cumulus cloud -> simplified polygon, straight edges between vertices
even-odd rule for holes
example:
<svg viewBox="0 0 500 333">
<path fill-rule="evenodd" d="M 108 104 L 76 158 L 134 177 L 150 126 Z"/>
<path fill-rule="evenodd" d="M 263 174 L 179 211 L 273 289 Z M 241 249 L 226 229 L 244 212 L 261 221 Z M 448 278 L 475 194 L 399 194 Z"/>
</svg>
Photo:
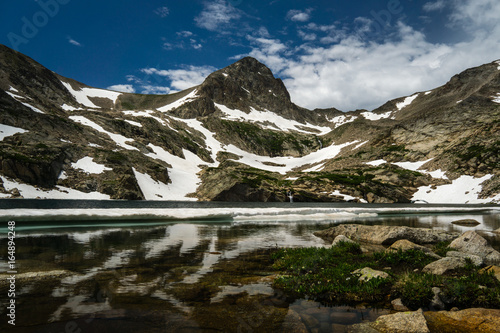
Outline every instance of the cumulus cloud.
<svg viewBox="0 0 500 333">
<path fill-rule="evenodd" d="M 295 22 L 306 22 L 310 20 L 311 16 L 312 9 L 310 8 L 303 11 L 299 10 L 290 10 L 287 14 L 287 19 L 288 19 Z"/>
<path fill-rule="evenodd" d="M 113 85 L 106 88 L 109 90 L 110 90 L 127 93 L 135 93 L 135 87 L 134 89 L 133 85 L 127 84 L 116 84 L 118 85 Z"/>
<path fill-rule="evenodd" d="M 154 68 L 145 68 L 141 70 L 144 74 L 152 76 L 157 76 L 162 78 L 170 82 L 169 86 L 171 89 L 179 91 L 187 89 L 197 85 L 201 84 L 207 76 L 216 70 L 214 67 L 208 66 L 189 66 L 183 69 L 165 70 L 161 70 Z"/>
<path fill-rule="evenodd" d="M 235 8 L 230 4 L 223 0 L 217 0 L 213 1 L 206 1 L 204 4 L 204 10 L 194 19 L 198 27 L 206 29 L 210 31 L 217 31 L 229 25 L 231 21 L 241 19 L 241 11 Z"/>
<path fill-rule="evenodd" d="M 466 69 L 496 60 L 500 57 L 500 3 L 495 0 L 455 0 L 447 15 L 448 23 L 463 27 L 462 41 L 453 43 L 440 43 L 430 42 L 424 33 L 400 21 L 391 25 L 387 38 L 377 40 L 365 37 L 372 21 L 368 18 L 357 18 L 350 30 L 310 24 L 306 28 L 315 32 L 320 43 L 308 42 L 298 46 L 284 40 L 268 38 L 249 38 L 253 47 L 248 55 L 255 57 L 270 67 L 277 76 L 281 77 L 289 90 L 293 101 L 299 105 L 312 109 L 319 107 L 336 107 L 345 111 L 361 108 L 374 109 L 390 99 L 410 95 L 416 92 L 430 90 L 447 82 L 453 75 Z"/>
</svg>

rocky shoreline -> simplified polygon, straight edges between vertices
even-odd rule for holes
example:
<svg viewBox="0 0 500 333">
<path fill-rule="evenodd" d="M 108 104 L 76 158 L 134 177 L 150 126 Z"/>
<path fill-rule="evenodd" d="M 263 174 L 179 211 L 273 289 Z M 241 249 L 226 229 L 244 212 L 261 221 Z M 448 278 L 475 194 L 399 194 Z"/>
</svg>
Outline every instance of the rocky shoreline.
<svg viewBox="0 0 500 333">
<path fill-rule="evenodd" d="M 420 250 L 436 259 L 422 269 L 422 273 L 440 275 L 452 273 L 470 264 L 481 268 L 479 272 L 483 273 L 487 272 L 493 274 L 500 281 L 500 253 L 488 244 L 487 240 L 474 231 L 468 231 L 461 234 L 425 229 L 405 227 L 371 226 L 351 224 L 337 226 L 326 230 L 315 232 L 315 235 L 327 241 L 333 241 L 332 246 L 337 246 L 343 242 L 352 242 L 360 244 L 362 249 L 366 244 L 391 245 L 384 252 L 397 251 Z M 409 307 L 400 298 L 392 300 L 393 313 L 381 316 L 374 322 L 358 324 L 348 327 L 348 332 L 357 333 L 365 333 L 412 332 L 416 333 L 435 332 L 500 332 L 500 309 L 475 308 L 459 309 L 455 307 L 450 308 L 451 300 L 446 297 L 439 286 L 432 287 L 434 297 L 426 309 L 420 308 L 416 311 L 410 311 Z M 361 274 L 360 281 L 368 281 L 375 278 L 384 278 L 388 276 L 387 272 L 373 270 L 368 267 L 353 273 Z M 444 258 L 430 250 L 429 244 L 435 244 L 442 241 L 451 241 L 448 247 L 453 251 L 447 251 Z M 482 285 L 478 288 L 487 288 Z M 471 221 L 466 221 L 471 225 Z"/>
</svg>

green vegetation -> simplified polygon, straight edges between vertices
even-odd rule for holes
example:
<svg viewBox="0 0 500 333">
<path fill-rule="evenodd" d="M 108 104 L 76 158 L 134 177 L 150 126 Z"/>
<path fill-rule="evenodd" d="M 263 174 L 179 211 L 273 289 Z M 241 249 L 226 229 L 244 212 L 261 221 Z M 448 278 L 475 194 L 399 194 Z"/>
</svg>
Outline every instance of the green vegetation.
<svg viewBox="0 0 500 333">
<path fill-rule="evenodd" d="M 483 273 L 469 262 L 466 267 L 451 274 L 435 275 L 422 273 L 421 269 L 435 260 L 420 250 L 385 252 L 376 252 L 371 256 L 362 254 L 359 245 L 350 243 L 342 243 L 332 248 L 314 248 L 280 249 L 273 253 L 274 266 L 281 274 L 274 280 L 274 286 L 297 297 L 307 297 L 332 304 L 364 302 L 377 303 L 383 302 L 388 303 L 391 299 L 400 298 L 409 309 L 427 308 L 434 296 L 432 287 L 439 287 L 448 308 L 456 306 L 460 308 L 475 307 L 500 308 L 500 283 L 492 273 Z M 365 267 L 384 271 L 389 274 L 388 278 L 376 278 L 366 282 L 360 282 L 354 271 Z M 441 243 L 434 247 L 440 251 L 446 251 L 448 243 Z"/>
</svg>

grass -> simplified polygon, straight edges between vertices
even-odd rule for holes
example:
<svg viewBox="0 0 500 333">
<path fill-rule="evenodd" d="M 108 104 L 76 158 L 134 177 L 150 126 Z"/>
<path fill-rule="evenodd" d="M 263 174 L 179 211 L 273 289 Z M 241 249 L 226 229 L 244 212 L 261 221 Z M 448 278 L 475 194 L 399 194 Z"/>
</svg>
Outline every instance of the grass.
<svg viewBox="0 0 500 333">
<path fill-rule="evenodd" d="M 439 287 L 442 292 L 441 296 L 448 309 L 455 307 L 463 308 L 472 307 L 500 308 L 500 283 L 492 273 L 482 273 L 469 261 L 465 267 L 451 274 L 437 275 L 422 273 L 421 268 L 436 260 L 419 250 L 384 252 L 376 252 L 371 256 L 362 254 L 358 244 L 341 243 L 337 246 L 329 248 L 308 248 L 280 249 L 271 255 L 274 262 L 273 268 L 280 272 L 273 285 L 296 297 L 309 298 L 330 304 L 379 303 L 389 304 L 392 299 L 401 298 L 404 304 L 411 309 L 428 308 L 434 296 L 432 287 Z M 357 269 L 367 267 L 388 272 L 390 277 L 384 279 L 378 278 L 365 283 L 358 281 L 358 276 L 352 273 Z M 443 242 L 434 246 L 437 251 L 448 251 L 449 243 Z"/>
</svg>

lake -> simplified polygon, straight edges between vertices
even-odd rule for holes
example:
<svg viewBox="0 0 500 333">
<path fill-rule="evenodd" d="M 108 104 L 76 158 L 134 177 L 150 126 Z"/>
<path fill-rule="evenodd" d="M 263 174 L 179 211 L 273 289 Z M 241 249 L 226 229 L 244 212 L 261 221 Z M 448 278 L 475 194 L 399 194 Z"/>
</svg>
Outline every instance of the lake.
<svg viewBox="0 0 500 333">
<path fill-rule="evenodd" d="M 279 247 L 330 246 L 312 233 L 341 223 L 400 225 L 457 231 L 477 230 L 498 250 L 500 241 L 491 231 L 500 228 L 500 207 L 493 205 L 398 205 L 305 203 L 227 203 L 25 200 L 0 200 L 0 222 L 2 226 L 0 253 L 0 274 L 9 271 L 7 249 L 7 221 L 15 221 L 16 315 L 15 328 L 7 323 L 8 285 L 0 284 L 1 317 L 0 330 L 10 332 L 275 332 L 283 331 L 344 332 L 350 324 L 373 320 L 391 310 L 365 305 L 322 304 L 306 299 L 296 299 L 272 288 L 273 273 L 268 253 Z M 481 223 L 475 227 L 460 227 L 450 223 L 460 219 L 474 219 Z"/>
</svg>

